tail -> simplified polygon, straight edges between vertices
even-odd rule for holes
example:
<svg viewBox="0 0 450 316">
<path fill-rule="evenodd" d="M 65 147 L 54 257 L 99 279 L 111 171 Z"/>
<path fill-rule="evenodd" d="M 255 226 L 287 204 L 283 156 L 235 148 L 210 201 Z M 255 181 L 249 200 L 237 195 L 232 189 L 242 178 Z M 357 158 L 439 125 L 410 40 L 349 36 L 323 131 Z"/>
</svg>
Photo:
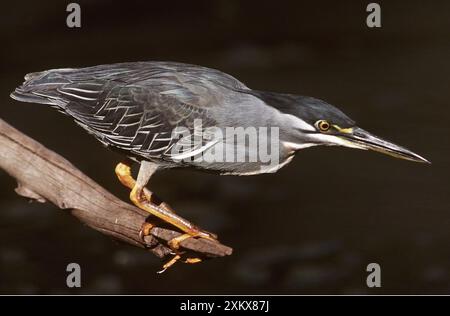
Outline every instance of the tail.
<svg viewBox="0 0 450 316">
<path fill-rule="evenodd" d="M 25 76 L 25 80 L 23 84 L 10 94 L 10 97 L 18 101 L 35 103 L 46 104 L 57 106 L 64 106 L 64 104 L 60 98 L 57 89 L 60 86 L 71 82 L 61 74 L 65 72 L 73 69 L 55 69 L 40 72 L 30 73 Z"/>
</svg>

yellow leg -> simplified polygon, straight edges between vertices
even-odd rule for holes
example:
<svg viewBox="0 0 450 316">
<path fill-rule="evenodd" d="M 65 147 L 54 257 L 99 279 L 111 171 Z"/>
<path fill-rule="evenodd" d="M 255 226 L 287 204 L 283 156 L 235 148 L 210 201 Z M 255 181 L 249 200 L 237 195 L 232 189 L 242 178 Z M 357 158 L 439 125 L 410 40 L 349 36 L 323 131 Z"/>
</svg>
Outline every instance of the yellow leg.
<svg viewBox="0 0 450 316">
<path fill-rule="evenodd" d="M 165 209 L 159 206 L 151 204 L 147 200 L 143 189 L 136 185 L 132 190 L 130 194 L 130 198 L 133 203 L 139 208 L 144 210 L 168 223 L 169 223 L 178 228 L 187 234 L 191 237 L 196 237 L 205 238 L 213 241 L 217 241 L 214 235 L 208 232 L 202 230 L 198 228 L 194 225 L 188 221 L 172 212 Z"/>
<path fill-rule="evenodd" d="M 131 172 L 131 167 L 124 163 L 119 163 L 116 165 L 115 172 L 117 177 L 122 184 L 130 189 L 134 188 L 136 184 L 136 180 L 132 177 Z M 154 194 L 147 189 L 143 188 L 143 193 L 145 197 L 148 202 L 159 206 L 170 212 L 175 213 L 175 212 L 167 203 L 163 202 L 157 204 L 154 198 Z"/>
<path fill-rule="evenodd" d="M 173 225 L 186 233 L 168 242 L 169 246 L 174 250 L 178 250 L 181 242 L 186 239 L 195 237 L 208 239 L 216 242 L 217 237 L 214 234 L 201 230 L 185 219 L 175 214 L 171 208 L 166 204 L 156 205 L 152 203 L 152 193 L 144 187 L 146 183 L 148 179 L 144 180 L 145 183 L 138 183 L 143 180 L 138 176 L 138 182 L 131 176 L 131 168 L 127 165 L 123 163 L 119 163 L 115 168 L 116 174 L 122 184 L 132 189 L 130 195 L 130 199 L 136 206 L 165 221 Z M 152 227 L 148 225 L 141 230 L 140 235 L 144 236 L 149 234 Z M 170 265 L 173 265 L 178 259 L 177 260 Z"/>
<path fill-rule="evenodd" d="M 119 163 L 115 169 L 116 174 L 122 184 L 132 189 L 130 196 L 131 201 L 137 206 L 142 209 L 173 225 L 193 237 L 199 237 L 214 240 L 216 239 L 214 235 L 199 229 L 191 223 L 183 218 L 175 214 L 170 207 L 166 208 L 167 204 L 161 205 L 152 204 L 152 193 L 143 186 L 138 185 L 137 181 L 131 176 L 131 167 L 123 163 Z"/>
</svg>

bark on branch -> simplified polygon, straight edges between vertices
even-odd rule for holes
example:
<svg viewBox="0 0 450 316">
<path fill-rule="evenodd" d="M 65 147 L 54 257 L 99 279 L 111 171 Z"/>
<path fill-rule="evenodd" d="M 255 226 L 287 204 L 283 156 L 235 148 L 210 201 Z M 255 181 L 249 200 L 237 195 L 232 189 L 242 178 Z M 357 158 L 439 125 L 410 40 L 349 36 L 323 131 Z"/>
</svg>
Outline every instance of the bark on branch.
<svg viewBox="0 0 450 316">
<path fill-rule="evenodd" d="M 171 227 L 166 227 L 153 217 L 148 218 L 149 214 L 132 205 L 122 201 L 110 193 L 84 174 L 65 159 L 12 127 L 0 119 L 0 167 L 17 180 L 18 184 L 16 191 L 19 195 L 41 202 L 49 201 L 61 209 L 70 211 L 73 215 L 92 228 L 136 246 L 145 248 L 161 258 L 167 255 L 172 251 L 167 247 L 167 241 L 182 234 Z M 196 239 L 190 238 L 180 244 L 183 250 L 187 250 L 206 258 L 226 256 L 232 254 L 232 249 L 219 243 L 203 239 Z M 147 236 L 143 240 L 138 236 L 142 225 L 146 220 L 157 225 L 151 231 L 151 235 Z"/>
</svg>

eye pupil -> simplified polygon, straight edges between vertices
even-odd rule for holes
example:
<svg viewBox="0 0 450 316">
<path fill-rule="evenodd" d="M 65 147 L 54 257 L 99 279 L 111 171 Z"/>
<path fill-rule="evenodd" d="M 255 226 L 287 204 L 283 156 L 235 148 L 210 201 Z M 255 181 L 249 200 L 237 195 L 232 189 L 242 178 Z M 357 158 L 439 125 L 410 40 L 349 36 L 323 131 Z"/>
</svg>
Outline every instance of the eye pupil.
<svg viewBox="0 0 450 316">
<path fill-rule="evenodd" d="M 320 121 L 318 125 L 321 131 L 326 131 L 330 128 L 330 124 L 326 121 Z"/>
</svg>

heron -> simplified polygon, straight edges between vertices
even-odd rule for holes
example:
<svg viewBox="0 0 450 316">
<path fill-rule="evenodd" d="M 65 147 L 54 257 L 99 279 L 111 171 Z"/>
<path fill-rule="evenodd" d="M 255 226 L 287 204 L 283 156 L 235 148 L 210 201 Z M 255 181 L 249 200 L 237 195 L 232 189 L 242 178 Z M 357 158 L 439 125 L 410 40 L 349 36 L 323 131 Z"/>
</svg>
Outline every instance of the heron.
<svg viewBox="0 0 450 316">
<path fill-rule="evenodd" d="M 163 268 L 168 268 L 181 258 L 180 243 L 188 238 L 203 238 L 215 241 L 217 236 L 196 226 L 176 213 L 169 204 L 159 201 L 146 186 L 155 171 L 172 168 L 188 168 L 211 172 L 221 175 L 252 175 L 275 172 L 290 162 L 297 152 L 305 148 L 321 145 L 336 146 L 375 151 L 403 159 L 425 163 L 429 161 L 410 150 L 379 137 L 357 126 L 355 122 L 336 107 L 320 99 L 301 95 L 253 90 L 234 77 L 218 70 L 190 64 L 171 62 L 128 62 L 79 68 L 54 69 L 26 74 L 24 83 L 11 93 L 12 98 L 19 101 L 45 104 L 73 118 L 75 122 L 104 145 L 123 154 L 128 159 L 117 164 L 115 172 L 120 182 L 130 190 L 130 199 L 138 207 L 181 230 L 183 234 L 167 242 L 175 256 Z M 223 131 L 230 127 L 241 127 L 276 128 L 275 148 L 276 162 L 267 164 L 257 160 L 232 160 L 227 161 L 199 159 L 220 148 L 242 153 L 244 158 L 258 151 L 258 146 L 251 146 L 245 137 L 231 139 L 224 133 L 210 133 L 197 142 L 196 121 L 201 121 L 200 132 L 213 128 L 217 131 Z M 145 222 L 140 232 L 141 237 L 147 236 L 154 225 Z M 130 159 L 140 165 L 136 179 L 132 174 Z M 198 263 L 202 258 L 185 258 L 185 263 Z M 178 133 L 181 127 L 184 133 Z"/>
</svg>

